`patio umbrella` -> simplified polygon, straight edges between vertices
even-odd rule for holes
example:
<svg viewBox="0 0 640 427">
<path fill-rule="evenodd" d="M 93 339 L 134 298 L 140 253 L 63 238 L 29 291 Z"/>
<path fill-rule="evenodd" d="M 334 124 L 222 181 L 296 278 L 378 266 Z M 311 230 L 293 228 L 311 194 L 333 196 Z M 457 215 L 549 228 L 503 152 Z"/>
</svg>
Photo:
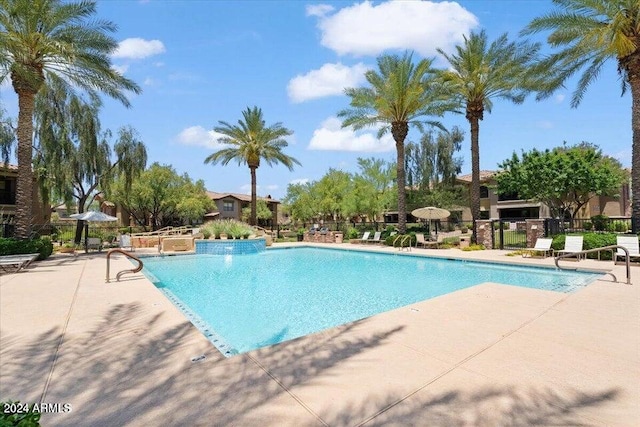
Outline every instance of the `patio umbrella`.
<svg viewBox="0 0 640 427">
<path fill-rule="evenodd" d="M 84 213 L 74 214 L 70 215 L 70 218 L 86 221 L 93 222 L 100 222 L 117 221 L 118 219 L 117 217 L 111 216 L 102 212 L 96 211 L 89 211 Z"/>
<path fill-rule="evenodd" d="M 85 221 L 85 251 L 87 251 L 88 227 L 88 222 L 102 222 L 117 221 L 118 218 L 104 213 L 99 211 L 87 211 L 87 212 L 75 214 L 70 215 L 69 217 L 77 220 Z"/>
<path fill-rule="evenodd" d="M 414 217 L 429 220 L 429 231 L 431 232 L 431 220 L 443 219 L 450 216 L 450 212 L 445 209 L 434 207 L 421 207 L 423 208 L 418 208 L 412 211 L 411 213 Z"/>
</svg>

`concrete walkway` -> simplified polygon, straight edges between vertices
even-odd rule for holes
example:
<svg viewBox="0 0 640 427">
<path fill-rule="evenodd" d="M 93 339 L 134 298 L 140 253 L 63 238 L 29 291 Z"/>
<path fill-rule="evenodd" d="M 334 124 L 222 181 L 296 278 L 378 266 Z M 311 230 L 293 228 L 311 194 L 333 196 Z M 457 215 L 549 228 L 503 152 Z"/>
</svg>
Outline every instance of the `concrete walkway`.
<svg viewBox="0 0 640 427">
<path fill-rule="evenodd" d="M 611 282 L 609 276 L 571 295 L 490 283 L 483 284 L 285 343 L 225 359 L 140 272 L 117 282 L 105 283 L 105 253 L 77 256 L 57 255 L 22 272 L 0 276 L 0 401 L 15 400 L 70 405 L 42 416 L 44 426 L 184 426 L 188 425 L 287 426 L 388 426 L 492 426 L 557 425 L 640 426 L 640 267 L 632 267 L 632 285 Z M 552 266 L 553 260 L 503 256 L 506 252 L 414 249 L 411 254 Z M 612 269 L 619 279 L 624 279 L 624 268 L 611 263 L 586 260 L 567 264 L 583 268 Z M 112 274 L 132 265 L 121 256 L 112 258 Z M 364 245 L 343 244 L 342 249 L 363 249 Z M 368 247 L 372 250 L 399 253 L 391 248 Z"/>
</svg>

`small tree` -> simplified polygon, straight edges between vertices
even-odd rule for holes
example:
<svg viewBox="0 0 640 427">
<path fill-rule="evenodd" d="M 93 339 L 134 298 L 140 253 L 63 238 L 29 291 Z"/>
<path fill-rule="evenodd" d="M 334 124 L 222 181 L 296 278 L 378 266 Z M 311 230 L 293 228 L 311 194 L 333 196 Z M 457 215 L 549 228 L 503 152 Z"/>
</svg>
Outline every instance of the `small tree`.
<svg viewBox="0 0 640 427">
<path fill-rule="evenodd" d="M 522 154 L 522 159 L 516 153 L 499 165 L 500 171 L 496 176 L 498 193 L 516 193 L 520 199 L 530 199 L 545 203 L 549 206 L 554 217 L 561 218 L 567 213 L 574 219 L 580 208 L 596 195 L 615 196 L 623 183 L 628 178 L 619 161 L 603 154 L 597 146 L 585 142 L 569 147 L 564 146 L 550 150 L 540 151 L 536 149 Z"/>
<path fill-rule="evenodd" d="M 271 210 L 270 210 L 266 201 L 262 199 L 258 199 L 256 203 L 256 210 L 257 208 L 256 216 L 257 220 L 261 220 L 266 221 L 273 218 L 273 214 Z M 248 223 L 251 217 L 251 207 L 249 206 L 242 209 L 242 220 Z"/>
</svg>

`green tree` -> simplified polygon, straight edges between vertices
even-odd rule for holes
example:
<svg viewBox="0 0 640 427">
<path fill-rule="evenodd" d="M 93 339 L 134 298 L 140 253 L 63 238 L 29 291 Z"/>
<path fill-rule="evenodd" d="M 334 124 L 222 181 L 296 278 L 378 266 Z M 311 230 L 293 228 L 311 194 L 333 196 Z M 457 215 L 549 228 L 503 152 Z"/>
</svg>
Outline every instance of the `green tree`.
<svg viewBox="0 0 640 427">
<path fill-rule="evenodd" d="M 18 179 L 16 193 L 16 238 L 27 238 L 31 235 L 32 217 L 32 192 L 33 117 L 35 97 L 51 78 L 58 76 L 69 83 L 68 88 L 79 88 L 96 97 L 100 91 L 130 106 L 123 91 L 140 92 L 140 88 L 132 81 L 124 77 L 111 67 L 110 56 L 118 46 L 117 41 L 108 34 L 115 32 L 116 26 L 108 21 L 93 19 L 97 7 L 95 1 L 65 2 L 59 0 L 0 0 L 0 84 L 8 77 L 18 97 L 17 141 Z"/>
<path fill-rule="evenodd" d="M 449 86 L 457 100 L 465 106 L 466 118 L 470 124 L 472 176 L 470 196 L 472 217 L 474 221 L 480 218 L 480 191 L 479 122 L 483 119 L 485 111 L 491 112 L 494 98 L 505 99 L 518 104 L 523 102 L 527 94 L 534 85 L 529 68 L 537 57 L 540 46 L 523 41 L 519 42 L 509 42 L 507 34 L 503 34 L 494 41 L 489 44 L 485 31 L 473 32 L 468 36 L 464 36 L 464 44 L 456 46 L 456 52 L 450 55 L 438 48 L 438 52 L 443 55 L 449 64 L 449 69 L 441 71 L 441 77 Z M 475 226 L 473 231 L 475 239 Z"/>
<path fill-rule="evenodd" d="M 313 219 L 320 210 L 317 195 L 313 189 L 313 183 L 305 182 L 307 183 L 293 183 L 288 185 L 286 194 L 283 200 L 286 209 L 290 214 L 293 220 L 306 222 Z"/>
<path fill-rule="evenodd" d="M 273 215 L 272 211 L 269 208 L 267 202 L 263 199 L 258 199 L 256 203 L 256 216 L 257 220 L 261 220 L 266 221 L 272 219 Z M 243 221 L 247 222 L 250 218 L 251 214 L 251 206 L 242 209 L 242 217 Z"/>
<path fill-rule="evenodd" d="M 394 204 L 394 198 L 397 198 L 397 190 L 394 185 L 396 169 L 394 164 L 386 162 L 382 159 L 368 158 L 357 158 L 359 172 L 353 177 L 354 187 L 348 198 L 355 206 L 349 211 L 359 215 L 363 215 L 371 220 L 377 221 L 380 215 L 391 208 Z"/>
<path fill-rule="evenodd" d="M 563 218 L 567 212 L 573 219 L 581 208 L 593 197 L 597 195 L 613 196 L 617 195 L 627 175 L 617 160 L 603 154 L 597 146 L 585 143 L 569 147 L 565 146 L 543 151 L 535 149 L 529 152 L 523 152 L 521 159 L 516 153 L 499 165 L 500 170 L 496 177 L 498 193 L 517 194 L 520 199 L 530 199 L 545 203 L 550 207 L 552 215 L 557 218 Z"/>
<path fill-rule="evenodd" d="M 456 176 L 460 173 L 463 161 L 461 157 L 455 154 L 461 150 L 464 132 L 455 126 L 450 132 L 438 132 L 437 137 L 431 132 L 424 133 L 419 144 L 411 143 L 407 145 L 407 173 L 409 177 L 409 186 L 411 190 L 408 196 L 408 205 L 412 209 L 424 206 L 435 206 L 445 208 L 466 204 L 467 200 L 460 185 L 456 185 Z"/>
<path fill-rule="evenodd" d="M 317 205 L 318 211 L 315 213 L 322 219 L 329 215 L 334 221 L 342 220 L 352 214 L 349 210 L 350 205 L 348 199 L 353 189 L 352 175 L 346 172 L 330 168 L 328 172 L 318 181 L 313 186 L 313 190 L 316 195 Z"/>
<path fill-rule="evenodd" d="M 602 67 L 607 60 L 614 59 L 617 63 L 617 69 L 621 79 L 623 95 L 630 87 L 632 100 L 632 215 L 633 232 L 637 233 L 640 228 L 640 2 L 636 0 L 552 0 L 559 8 L 532 21 L 522 33 L 529 34 L 545 31 L 552 31 L 547 40 L 551 47 L 560 49 L 540 63 L 538 72 L 552 75 L 556 78 L 548 88 L 540 93 L 539 98 L 548 97 L 565 83 L 568 78 L 583 70 L 571 100 L 571 105 L 574 109 L 579 105 L 590 84 L 600 76 Z"/>
<path fill-rule="evenodd" d="M 99 194 L 108 193 L 110 185 L 116 175 L 121 175 L 124 183 L 130 187 L 132 180 L 145 169 L 147 156 L 146 148 L 132 127 L 122 127 L 115 142 L 111 143 L 112 133 L 108 130 L 101 134 L 98 116 L 100 104 L 95 101 L 91 104 L 86 103 L 74 94 L 67 91 L 65 86 L 56 81 L 41 90 L 36 98 L 35 118 L 36 153 L 33 163 L 44 204 L 48 207 L 50 198 L 64 201 L 69 208 L 75 201 L 78 213 L 83 213 Z M 75 239 L 76 243 L 80 243 L 84 222 L 78 221 Z"/>
<path fill-rule="evenodd" d="M 453 109 L 453 104 L 444 96 L 443 87 L 434 80 L 435 72 L 432 68 L 433 59 L 423 59 L 414 65 L 411 53 L 405 52 L 402 57 L 395 55 L 383 55 L 377 58 L 378 70 L 368 70 L 364 76 L 371 87 L 347 88 L 344 92 L 351 98 L 350 103 L 351 108 L 340 111 L 337 116 L 343 118 L 342 126 L 357 130 L 372 126 L 379 126 L 378 138 L 390 131 L 395 142 L 397 154 L 396 175 L 398 191 L 398 212 L 399 216 L 398 229 L 403 234 L 406 230 L 405 159 L 405 149 L 404 142 L 411 125 L 423 130 L 425 124 L 441 126 L 438 122 L 424 120 L 430 116 L 441 116 L 447 111 Z"/>
<path fill-rule="evenodd" d="M 214 203 L 207 195 L 203 180 L 199 180 L 194 183 L 187 174 L 179 175 L 171 166 L 154 163 L 133 182 L 129 191 L 126 187 L 126 183 L 122 178 L 116 181 L 110 194 L 109 198 L 129 212 L 136 223 L 146 228 L 149 223 L 153 230 L 166 226 L 201 221 L 205 213 L 214 209 Z"/>
<path fill-rule="evenodd" d="M 205 163 L 209 163 L 226 165 L 232 160 L 237 161 L 239 165 L 245 164 L 249 167 L 251 175 L 251 210 L 250 225 L 256 225 L 257 202 L 256 181 L 256 171 L 263 159 L 270 166 L 279 163 L 284 164 L 289 170 L 293 170 L 293 164 L 301 165 L 295 158 L 286 155 L 282 150 L 289 145 L 284 138 L 294 133 L 278 122 L 270 126 L 266 126 L 263 116 L 262 110 L 254 105 L 253 109 L 249 108 L 242 112 L 243 120 L 239 120 L 236 126 L 223 121 L 219 121 L 219 126 L 215 127 L 214 131 L 223 135 L 218 142 L 229 146 L 211 154 L 205 159 Z"/>
<path fill-rule="evenodd" d="M 423 133 L 419 144 L 411 143 L 407 144 L 406 153 L 406 166 L 409 188 L 415 188 L 419 191 L 426 192 L 442 183 L 450 186 L 454 184 L 456 176 L 460 173 L 463 161 L 462 157 L 456 155 L 461 149 L 464 133 L 461 129 L 455 127 L 449 132 L 439 132 L 435 138 L 433 132 Z"/>
</svg>

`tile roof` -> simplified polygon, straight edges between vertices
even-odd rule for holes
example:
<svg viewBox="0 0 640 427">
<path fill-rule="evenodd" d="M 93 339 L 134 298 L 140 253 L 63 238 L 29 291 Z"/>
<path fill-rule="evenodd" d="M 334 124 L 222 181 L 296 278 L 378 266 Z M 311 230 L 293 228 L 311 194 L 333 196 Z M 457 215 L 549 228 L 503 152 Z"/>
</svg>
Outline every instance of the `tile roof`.
<svg viewBox="0 0 640 427">
<path fill-rule="evenodd" d="M 488 180 L 492 177 L 498 172 L 494 171 L 486 170 L 481 170 L 479 174 L 480 178 L 480 182 L 483 182 Z M 466 182 L 470 183 L 472 179 L 472 174 L 467 174 L 465 175 L 461 175 L 456 178 L 459 181 Z"/>
<path fill-rule="evenodd" d="M 213 200 L 217 200 L 222 199 L 226 197 L 232 197 L 238 200 L 249 202 L 251 201 L 251 196 L 247 194 L 233 193 L 220 193 L 211 191 L 207 191 L 207 195 Z M 277 200 L 273 199 L 269 197 L 262 197 L 258 196 L 257 199 L 262 200 L 269 202 L 276 203 L 281 203 Z"/>
</svg>

